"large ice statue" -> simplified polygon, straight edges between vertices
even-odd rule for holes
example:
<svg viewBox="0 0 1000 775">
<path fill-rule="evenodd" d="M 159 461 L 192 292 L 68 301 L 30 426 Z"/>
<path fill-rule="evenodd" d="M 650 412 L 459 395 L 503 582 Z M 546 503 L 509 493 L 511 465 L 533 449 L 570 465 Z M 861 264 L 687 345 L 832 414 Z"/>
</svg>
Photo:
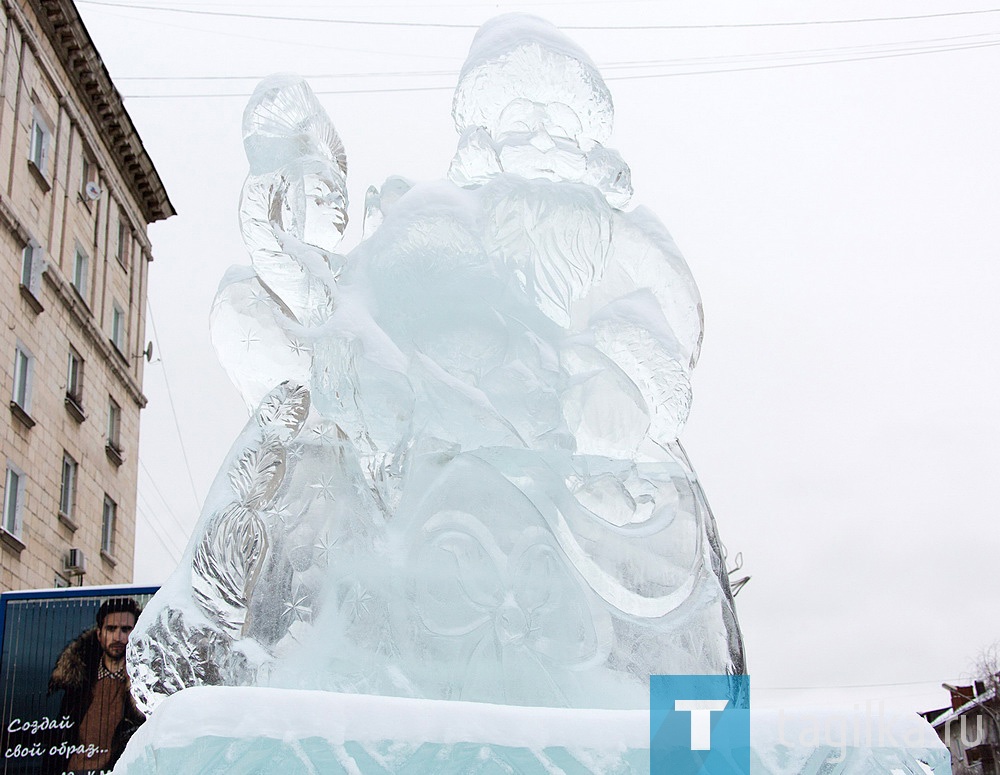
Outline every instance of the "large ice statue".
<svg viewBox="0 0 1000 775">
<path fill-rule="evenodd" d="M 612 130 L 612 98 L 589 57 L 546 23 L 526 17 L 502 17 L 480 30 L 459 80 L 452 111 L 461 137 L 446 182 L 412 185 L 398 177 L 367 194 L 364 241 L 346 256 L 335 253 L 347 221 L 345 149 L 309 86 L 296 77 L 275 76 L 260 84 L 244 114 L 244 140 L 250 167 L 240 206 L 241 229 L 253 263 L 227 272 L 213 308 L 212 330 L 219 356 L 253 414 L 214 485 L 185 559 L 141 619 L 130 646 L 133 687 L 146 710 L 181 688 L 203 684 L 252 685 L 424 698 L 586 708 L 646 708 L 650 673 L 742 673 L 745 659 L 714 520 L 677 436 L 687 417 L 702 332 L 701 302 L 689 270 L 664 227 L 646 209 L 624 210 L 631 196 L 629 167 L 604 144 Z"/>
<path fill-rule="evenodd" d="M 625 210 L 632 194 L 628 166 L 606 146 L 613 118 L 611 95 L 586 54 L 536 18 L 496 19 L 478 32 L 453 100 L 460 141 L 446 181 L 413 185 L 399 177 L 367 192 L 363 241 L 345 256 L 335 252 L 346 227 L 346 153 L 329 119 L 304 81 L 285 75 L 261 83 L 244 115 L 244 139 L 250 167 L 239 211 L 252 265 L 228 271 L 213 307 L 212 328 L 219 355 L 252 414 L 209 494 L 201 520 L 181 565 L 141 616 L 128 648 L 132 686 L 144 710 L 156 709 L 117 765 L 119 775 L 246 773 L 520 773 L 649 773 L 649 675 L 744 673 L 743 649 L 713 516 L 677 437 L 687 416 L 702 333 L 701 305 L 689 270 L 663 226 L 644 209 Z M 849 762 L 844 772 L 946 772 L 947 754 L 927 727 L 919 749 L 923 770 L 905 750 L 856 748 L 845 758 L 828 746 L 790 750 L 769 721 L 756 734 L 752 757 L 761 772 L 825 773 L 828 762 Z"/>
</svg>

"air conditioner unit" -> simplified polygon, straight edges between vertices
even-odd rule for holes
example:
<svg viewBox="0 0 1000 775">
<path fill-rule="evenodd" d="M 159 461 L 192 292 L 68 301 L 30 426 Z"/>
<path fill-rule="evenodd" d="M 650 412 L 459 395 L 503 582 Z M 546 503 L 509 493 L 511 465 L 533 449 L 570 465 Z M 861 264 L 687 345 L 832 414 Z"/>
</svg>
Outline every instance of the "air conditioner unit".
<svg viewBox="0 0 1000 775">
<path fill-rule="evenodd" d="M 77 548 L 71 548 L 64 559 L 64 571 L 69 576 L 82 576 L 86 574 L 86 560 L 83 551 Z"/>
</svg>

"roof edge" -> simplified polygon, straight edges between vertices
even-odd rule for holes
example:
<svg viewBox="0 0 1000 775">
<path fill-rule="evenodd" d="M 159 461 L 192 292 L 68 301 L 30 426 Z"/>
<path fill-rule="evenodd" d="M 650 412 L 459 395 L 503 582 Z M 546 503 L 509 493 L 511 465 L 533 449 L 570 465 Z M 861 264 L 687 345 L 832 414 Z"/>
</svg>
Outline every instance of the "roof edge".
<svg viewBox="0 0 1000 775">
<path fill-rule="evenodd" d="M 102 139 L 122 173 L 126 184 L 138 201 L 147 224 L 177 215 L 165 188 L 112 80 L 80 15 L 72 0 L 28 0 L 36 11 L 38 21 L 81 98 L 81 103 L 100 131 Z"/>
</svg>

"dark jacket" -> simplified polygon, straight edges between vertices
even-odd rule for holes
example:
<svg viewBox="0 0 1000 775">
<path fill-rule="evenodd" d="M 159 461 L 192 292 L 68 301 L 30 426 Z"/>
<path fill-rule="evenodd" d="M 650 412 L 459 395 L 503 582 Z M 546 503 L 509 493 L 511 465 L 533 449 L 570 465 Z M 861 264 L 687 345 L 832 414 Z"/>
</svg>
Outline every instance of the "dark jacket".
<svg viewBox="0 0 1000 775">
<path fill-rule="evenodd" d="M 59 691 L 64 691 L 60 706 L 60 718 L 69 717 L 73 723 L 73 728 L 67 731 L 65 739 L 77 745 L 80 724 L 90 705 L 102 657 L 102 651 L 97 636 L 97 629 L 93 628 L 84 632 L 64 649 L 57 661 L 50 678 L 48 690 L 49 695 Z M 137 708 L 131 694 L 127 691 L 123 702 L 122 717 L 114 732 L 109 769 L 117 761 L 133 732 L 145 721 L 145 717 Z M 45 775 L 62 773 L 69 763 L 66 757 L 46 755 L 43 761 L 42 771 Z"/>
</svg>

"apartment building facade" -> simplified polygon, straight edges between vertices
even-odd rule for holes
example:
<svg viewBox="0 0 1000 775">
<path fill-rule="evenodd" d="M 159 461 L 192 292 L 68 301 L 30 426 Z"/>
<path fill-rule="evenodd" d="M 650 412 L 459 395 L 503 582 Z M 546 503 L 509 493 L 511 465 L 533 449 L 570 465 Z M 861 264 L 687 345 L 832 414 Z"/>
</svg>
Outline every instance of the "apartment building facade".
<svg viewBox="0 0 1000 775">
<path fill-rule="evenodd" d="M 132 578 L 138 468 L 139 413 L 146 402 L 142 389 L 148 263 L 153 259 L 146 226 L 175 214 L 167 193 L 71 0 L 0 0 L 0 317 L 0 390 L 9 400 L 9 409 L 0 410 L 2 512 L 0 516 L 0 590 L 130 582 Z"/>
</svg>

